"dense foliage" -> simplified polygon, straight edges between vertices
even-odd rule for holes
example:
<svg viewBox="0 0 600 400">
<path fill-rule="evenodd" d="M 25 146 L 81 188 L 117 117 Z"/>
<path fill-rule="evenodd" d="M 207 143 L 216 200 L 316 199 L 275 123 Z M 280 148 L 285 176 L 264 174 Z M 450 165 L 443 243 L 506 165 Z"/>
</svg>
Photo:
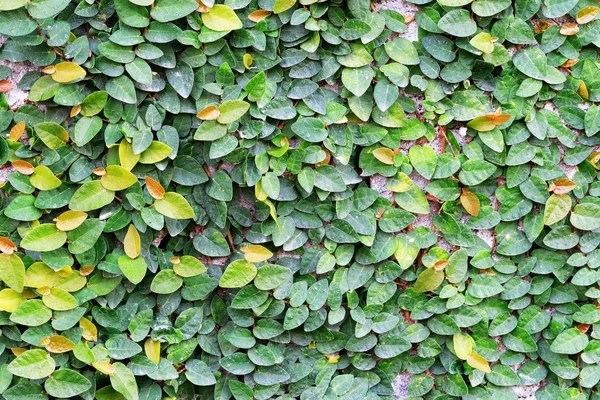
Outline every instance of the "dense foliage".
<svg viewBox="0 0 600 400">
<path fill-rule="evenodd" d="M 412 20 L 393 10 L 377 10 L 368 0 L 224 0 L 66 0 L 0 0 L 1 58 L 17 63 L 29 61 L 41 69 L 24 75 L 18 85 L 29 92 L 29 103 L 11 110 L 4 92 L 0 94 L 0 163 L 10 166 L 0 214 L 0 395 L 6 400 L 80 397 L 99 400 L 180 398 L 221 399 L 384 399 L 393 396 L 392 381 L 401 371 L 411 373 L 408 396 L 427 399 L 516 399 L 511 386 L 540 384 L 537 399 L 599 399 L 600 359 L 600 182 L 598 174 L 600 135 L 600 22 L 596 0 L 412 0 L 421 8 Z M 0 92 L 11 90 L 10 68 L 0 66 Z M 419 41 L 402 38 L 408 24 L 418 24 Z M 384 176 L 385 187 L 369 187 Z"/>
</svg>

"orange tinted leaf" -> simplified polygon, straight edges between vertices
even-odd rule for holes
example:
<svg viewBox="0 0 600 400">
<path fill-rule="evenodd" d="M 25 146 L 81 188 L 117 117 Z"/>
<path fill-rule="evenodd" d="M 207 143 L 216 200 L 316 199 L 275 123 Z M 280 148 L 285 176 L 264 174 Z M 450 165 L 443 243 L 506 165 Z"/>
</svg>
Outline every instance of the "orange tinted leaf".
<svg viewBox="0 0 600 400">
<path fill-rule="evenodd" d="M 57 336 L 53 336 L 46 338 L 42 340 L 43 344 L 50 353 L 65 353 L 75 349 L 76 345 L 69 339 L 63 336 Z"/>
<path fill-rule="evenodd" d="M 464 189 L 460 197 L 461 204 L 470 215 L 474 216 L 478 216 L 480 211 L 480 202 L 477 196 L 472 193 L 468 192 L 468 191 Z"/>
<path fill-rule="evenodd" d="M 559 195 L 568 193 L 577 187 L 576 183 L 568 179 L 564 178 L 560 178 L 550 185 L 550 187 L 554 193 Z"/>
<path fill-rule="evenodd" d="M 19 140 L 23 134 L 26 126 L 24 121 L 21 121 L 12 127 L 9 134 L 9 138 L 10 140 L 15 142 Z"/>
<path fill-rule="evenodd" d="M 4 80 L 0 80 L 0 93 L 8 92 L 10 90 L 15 86 L 9 81 L 5 79 Z"/>
<path fill-rule="evenodd" d="M 260 9 L 255 11 L 254 11 L 248 15 L 248 19 L 249 19 L 254 22 L 257 23 L 269 16 L 272 13 L 269 11 Z"/>
<path fill-rule="evenodd" d="M 81 106 L 79 105 L 75 105 L 77 106 L 73 106 L 70 112 L 70 117 L 72 118 L 80 113 L 81 110 Z"/>
<path fill-rule="evenodd" d="M 17 252 L 17 248 L 16 246 L 11 239 L 4 237 L 0 236 L 0 251 L 5 254 L 13 254 L 16 250 Z"/>
<path fill-rule="evenodd" d="M 220 116 L 220 112 L 217 106 L 213 105 L 209 105 L 202 110 L 197 114 L 197 118 L 204 120 L 215 120 Z"/>
<path fill-rule="evenodd" d="M 27 175 L 31 175 L 33 174 L 35 169 L 34 168 L 32 164 L 26 161 L 22 160 L 16 160 L 12 162 L 12 166 L 19 172 L 22 174 Z"/>
<path fill-rule="evenodd" d="M 147 187 L 149 193 L 153 198 L 158 200 L 163 198 L 165 194 L 165 190 L 161 184 L 155 180 L 147 176 L 146 177 L 145 179 L 146 183 L 146 189 Z"/>
<path fill-rule="evenodd" d="M 560 33 L 563 35 L 567 36 L 571 36 L 576 34 L 579 32 L 579 28 L 577 24 L 569 23 L 567 23 L 560 28 Z"/>
</svg>

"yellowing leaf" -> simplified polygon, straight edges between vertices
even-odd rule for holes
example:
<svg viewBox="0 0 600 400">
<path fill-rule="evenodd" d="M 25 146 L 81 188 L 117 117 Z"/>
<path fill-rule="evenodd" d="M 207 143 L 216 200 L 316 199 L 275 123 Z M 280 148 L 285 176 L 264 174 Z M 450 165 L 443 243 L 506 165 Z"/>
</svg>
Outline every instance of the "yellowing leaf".
<svg viewBox="0 0 600 400">
<path fill-rule="evenodd" d="M 83 329 L 83 335 L 82 333 L 83 338 L 89 341 L 96 341 L 98 340 L 97 335 L 97 328 L 91 321 L 86 318 L 81 318 L 79 322 L 79 326 Z"/>
<path fill-rule="evenodd" d="M 457 357 L 462 360 L 466 360 L 468 356 L 472 354 L 475 343 L 471 336 L 466 334 L 460 333 L 453 335 L 453 340 L 454 350 Z"/>
<path fill-rule="evenodd" d="M 57 82 L 62 83 L 66 83 L 71 82 L 86 76 L 86 72 L 83 68 L 76 64 L 71 62 L 63 62 L 54 66 L 54 71 L 52 74 L 52 79 Z"/>
<path fill-rule="evenodd" d="M 52 287 L 61 277 L 52 269 L 43 262 L 35 262 L 28 267 L 25 274 L 24 286 L 37 289 L 45 286 Z"/>
<path fill-rule="evenodd" d="M 115 369 L 113 365 L 106 361 L 98 361 L 91 364 L 93 365 L 97 370 L 107 375 L 112 376 L 114 373 Z"/>
<path fill-rule="evenodd" d="M 560 29 L 560 33 L 563 35 L 567 36 L 571 36 L 577 34 L 579 31 L 579 27 L 577 24 L 569 23 L 568 23 L 563 25 Z"/>
<path fill-rule="evenodd" d="M 167 145 L 161 142 L 157 141 L 152 141 L 149 147 L 145 150 L 139 155 L 139 162 L 143 164 L 154 164 L 159 162 L 168 157 L 172 153 L 172 149 Z"/>
<path fill-rule="evenodd" d="M 491 369 L 487 361 L 481 356 L 476 353 L 472 353 L 472 354 L 468 356 L 466 360 L 469 365 L 473 368 L 477 369 L 484 372 L 485 373 L 490 373 Z"/>
<path fill-rule="evenodd" d="M 374 150 L 373 149 L 373 154 L 376 159 L 383 163 L 387 165 L 393 165 L 394 163 L 394 153 L 392 149 L 381 147 L 383 148 L 378 148 Z"/>
<path fill-rule="evenodd" d="M 250 69 L 251 66 L 253 62 L 253 58 L 251 54 L 246 53 L 243 57 L 243 63 L 246 69 Z"/>
<path fill-rule="evenodd" d="M 105 189 L 113 191 L 117 191 L 124 190 L 138 182 L 136 176 L 127 169 L 121 166 L 117 165 L 109 165 L 105 170 L 105 174 L 101 176 L 100 182 L 101 180 L 102 185 Z"/>
<path fill-rule="evenodd" d="M 423 293 L 428 291 L 432 291 L 440 286 L 444 279 L 444 272 L 436 269 L 432 267 L 427 269 L 420 273 L 417 279 L 413 288 L 416 293 Z"/>
<path fill-rule="evenodd" d="M 172 192 L 167 192 L 162 199 L 157 199 L 154 204 L 156 210 L 161 214 L 167 217 L 175 219 L 188 219 L 196 217 L 194 211 L 184 197 L 178 193 Z"/>
<path fill-rule="evenodd" d="M 0 280 L 4 282 L 4 284 L 19 293 L 23 292 L 25 275 L 25 267 L 23 262 L 17 254 L 0 254 Z"/>
<path fill-rule="evenodd" d="M 568 179 L 564 178 L 560 178 L 550 184 L 550 190 L 554 193 L 558 195 L 566 194 L 570 192 L 577 187 L 576 183 Z"/>
<path fill-rule="evenodd" d="M 589 98 L 589 92 L 585 83 L 583 80 L 581 80 L 577 90 L 577 92 L 584 100 L 588 100 Z"/>
<path fill-rule="evenodd" d="M 155 180 L 147 176 L 145 177 L 146 187 L 150 195 L 155 199 L 161 199 L 163 198 L 165 194 L 165 190 L 161 184 Z"/>
<path fill-rule="evenodd" d="M 7 288 L 0 291 L 0 310 L 5 311 L 11 313 L 16 310 L 18 306 L 22 304 L 25 300 L 23 298 L 21 294 L 10 288 Z"/>
<path fill-rule="evenodd" d="M 25 122 L 21 121 L 13 126 L 10 131 L 9 136 L 9 140 L 15 142 L 19 140 L 25 131 L 26 126 Z"/>
<path fill-rule="evenodd" d="M 496 125 L 494 122 L 493 117 L 485 116 L 481 116 L 475 118 L 468 123 L 467 126 L 480 132 L 485 132 L 490 131 L 494 129 Z"/>
<path fill-rule="evenodd" d="M 480 201 L 478 197 L 464 188 L 460 197 L 460 201 L 462 205 L 469 214 L 475 217 L 479 215 L 480 211 Z"/>
<path fill-rule="evenodd" d="M 296 0 L 275 0 L 275 2 L 273 12 L 274 14 L 278 14 L 286 11 L 292 7 L 296 4 Z"/>
<path fill-rule="evenodd" d="M 129 171 L 133 169 L 138 162 L 140 158 L 140 154 L 134 154 L 132 144 L 127 141 L 128 140 L 123 139 L 120 143 L 119 148 L 119 159 L 122 167 Z"/>
<path fill-rule="evenodd" d="M 34 170 L 33 174 L 30 177 L 30 181 L 31 185 L 38 189 L 43 191 L 48 190 L 52 190 L 58 188 L 62 183 L 60 179 L 56 177 L 54 173 L 46 166 L 42 165 L 38 165 Z"/>
<path fill-rule="evenodd" d="M 247 246 L 241 249 L 244 254 L 246 261 L 253 263 L 257 263 L 265 261 L 272 257 L 273 253 L 266 248 L 260 245 L 253 245 Z"/>
<path fill-rule="evenodd" d="M 43 344 L 50 353 L 63 353 L 71 351 L 75 349 L 76 345 L 69 339 L 63 336 L 57 336 L 51 336 L 42 340 L 39 344 Z"/>
<path fill-rule="evenodd" d="M 594 19 L 600 10 L 600 8 L 596 6 L 588 6 L 583 8 L 577 12 L 576 17 L 577 23 L 582 24 L 586 24 L 594 20 Z"/>
<path fill-rule="evenodd" d="M 494 50 L 494 43 L 490 34 L 486 32 L 481 32 L 473 37 L 469 42 L 472 46 L 486 54 L 491 54 Z"/>
<path fill-rule="evenodd" d="M 60 215 L 54 220 L 58 229 L 62 231 L 70 231 L 75 229 L 81 225 L 87 218 L 88 214 L 82 211 L 69 210 L 65 212 Z"/>
<path fill-rule="evenodd" d="M 148 338 L 145 342 L 144 347 L 145 353 L 148 358 L 156 364 L 160 363 L 160 342 L 156 341 L 155 342 L 152 338 Z"/>
<path fill-rule="evenodd" d="M 207 106 L 197 114 L 197 118 L 204 120 L 215 120 L 219 117 L 220 113 L 220 112 L 217 106 L 213 105 L 208 105 L 210 106 Z"/>
<path fill-rule="evenodd" d="M 137 230 L 133 224 L 130 224 L 124 240 L 124 249 L 127 256 L 133 259 L 137 258 L 140 254 L 141 250 L 141 241 L 140 236 Z"/>
<path fill-rule="evenodd" d="M 216 4 L 207 12 L 201 14 L 202 21 L 206 27 L 214 31 L 220 32 L 240 29 L 244 26 L 232 8 L 221 4 Z"/>
<path fill-rule="evenodd" d="M 171 258 L 173 265 L 173 271 L 179 276 L 184 278 L 196 276 L 203 273 L 207 271 L 206 267 L 201 261 L 194 257 L 187 255 L 183 255 L 185 256 Z"/>
</svg>

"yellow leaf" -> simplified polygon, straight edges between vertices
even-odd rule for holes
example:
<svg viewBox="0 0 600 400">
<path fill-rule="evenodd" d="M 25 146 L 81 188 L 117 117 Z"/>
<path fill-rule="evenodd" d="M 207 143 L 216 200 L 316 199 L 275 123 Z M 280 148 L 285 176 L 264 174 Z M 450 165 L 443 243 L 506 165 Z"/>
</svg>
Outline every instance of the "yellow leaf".
<svg viewBox="0 0 600 400">
<path fill-rule="evenodd" d="M 254 11 L 248 15 L 248 19 L 249 19 L 253 22 L 257 23 L 269 16 L 272 12 L 260 9 L 255 11 Z"/>
<path fill-rule="evenodd" d="M 485 132 L 490 131 L 494 129 L 496 125 L 494 122 L 494 117 L 484 116 L 477 117 L 470 121 L 467 126 L 480 132 Z"/>
<path fill-rule="evenodd" d="M 247 246 L 241 249 L 244 254 L 246 261 L 253 263 L 257 263 L 265 261 L 272 257 L 273 253 L 266 248 L 260 245 L 253 245 Z"/>
<path fill-rule="evenodd" d="M 98 340 L 97 335 L 97 328 L 91 321 L 86 318 L 81 318 L 79 322 L 79 326 L 84 329 L 83 330 L 83 335 L 82 333 L 83 338 L 89 341 L 96 341 Z"/>
<path fill-rule="evenodd" d="M 393 178 L 389 179 L 386 185 L 387 188 L 396 193 L 401 193 L 406 192 L 410 190 L 415 186 L 409 176 L 402 172 L 400 172 Z"/>
<path fill-rule="evenodd" d="M 65 265 L 56 271 L 59 276 L 63 278 L 71 276 L 73 274 L 73 270 L 70 265 Z"/>
<path fill-rule="evenodd" d="M 26 348 L 22 348 L 14 347 L 16 348 L 12 348 L 11 351 L 14 355 L 18 357 L 19 356 L 28 350 Z"/>
<path fill-rule="evenodd" d="M 57 336 L 51 336 L 42 340 L 40 343 L 41 344 L 45 345 L 47 351 L 51 353 L 65 353 L 73 350 L 77 346 L 71 340 L 63 336 Z"/>
<path fill-rule="evenodd" d="M 273 10 L 274 14 L 278 14 L 286 11 L 292 7 L 296 4 L 296 0 L 275 0 L 275 2 Z"/>
<path fill-rule="evenodd" d="M 149 338 L 145 341 L 144 347 L 146 356 L 157 365 L 160 361 L 160 342 L 152 340 L 153 339 Z"/>
<path fill-rule="evenodd" d="M 199 260 L 193 256 L 185 255 L 180 257 L 174 257 L 170 260 L 174 265 L 173 270 L 177 275 L 184 278 L 196 276 L 203 273 L 207 270 L 206 266 Z"/>
<path fill-rule="evenodd" d="M 262 184 L 260 180 L 255 186 L 255 195 L 256 199 L 264 202 L 268 197 L 268 195 L 262 188 Z"/>
<path fill-rule="evenodd" d="M 56 224 L 57 229 L 64 231 L 70 231 L 75 229 L 78 227 L 87 219 L 88 215 L 87 213 L 80 211 L 70 210 L 62 213 L 54 220 Z"/>
<path fill-rule="evenodd" d="M 487 361 L 481 356 L 476 353 L 472 353 L 472 354 L 468 356 L 466 360 L 469 365 L 473 368 L 477 369 L 484 372 L 485 373 L 490 373 L 491 369 Z"/>
<path fill-rule="evenodd" d="M 24 286 L 37 289 L 45 286 L 48 287 L 52 287 L 61 277 L 52 269 L 43 262 L 35 262 L 28 267 L 25 273 L 25 277 Z"/>
<path fill-rule="evenodd" d="M 9 134 L 9 140 L 13 141 L 14 142 L 18 141 L 20 139 L 24 132 L 26 127 L 25 122 L 21 121 L 12 127 Z"/>
<path fill-rule="evenodd" d="M 466 360 L 473 352 L 473 348 L 475 347 L 475 343 L 471 336 L 466 334 L 460 333 L 453 335 L 454 350 L 457 357 L 462 360 Z"/>
<path fill-rule="evenodd" d="M 225 5 L 220 4 L 216 4 L 207 12 L 201 14 L 202 21 L 206 27 L 214 31 L 220 32 L 240 29 L 244 26 L 237 16 L 234 10 Z"/>
<path fill-rule="evenodd" d="M 133 169 L 138 162 L 140 158 L 140 154 L 134 154 L 133 150 L 133 146 L 125 138 L 120 142 L 119 149 L 119 159 L 122 167 L 129 171 Z"/>
<path fill-rule="evenodd" d="M 478 197 L 472 193 L 471 193 L 464 188 L 460 197 L 460 201 L 462 205 L 469 214 L 475 217 L 479 215 L 480 211 L 480 201 Z"/>
<path fill-rule="evenodd" d="M 249 69 L 253 62 L 253 58 L 251 54 L 246 53 L 243 57 L 243 63 L 246 69 Z"/>
<path fill-rule="evenodd" d="M 117 191 L 125 190 L 126 189 L 137 183 L 137 177 L 132 173 L 124 167 L 117 165 L 110 165 L 105 169 L 105 173 L 101 177 L 101 183 L 104 188 L 108 190 Z"/>
<path fill-rule="evenodd" d="M 93 365 L 97 370 L 107 375 L 112 376 L 114 373 L 115 369 L 113 365 L 106 361 L 98 361 L 91 364 Z"/>
<path fill-rule="evenodd" d="M 0 310 L 5 311 L 11 313 L 16 310 L 18 306 L 22 304 L 24 300 L 21 294 L 10 288 L 7 288 L 0 291 Z"/>
<path fill-rule="evenodd" d="M 63 62 L 54 66 L 54 71 L 52 74 L 52 79 L 57 82 L 62 83 L 66 83 L 71 82 L 86 76 L 86 72 L 83 68 L 76 64 L 71 62 Z"/>
<path fill-rule="evenodd" d="M 13 254 L 16 250 L 17 252 L 17 248 L 16 246 L 12 240 L 8 238 L 0 236 L 0 251 L 5 254 Z"/>
<path fill-rule="evenodd" d="M 490 34 L 486 32 L 481 32 L 473 37 L 469 42 L 472 46 L 486 54 L 491 54 L 494 50 L 494 43 Z"/>
<path fill-rule="evenodd" d="M 70 117 L 72 118 L 79 114 L 81 111 L 81 105 L 75 105 L 77 106 L 73 106 L 70 112 Z"/>
<path fill-rule="evenodd" d="M 54 173 L 46 166 L 42 165 L 38 165 L 38 166 L 34 168 L 34 172 L 30 177 L 30 181 L 31 185 L 40 190 L 45 191 L 55 189 L 59 187 L 62 183 L 60 179 L 56 177 Z"/>
<path fill-rule="evenodd" d="M 589 93 L 586 85 L 584 81 L 582 79 L 577 90 L 577 92 L 584 100 L 588 100 L 589 98 Z"/>
<path fill-rule="evenodd" d="M 198 119 L 207 120 L 215 120 L 220 116 L 220 112 L 217 106 L 215 105 L 208 105 L 196 115 Z"/>
<path fill-rule="evenodd" d="M 373 149 L 373 154 L 376 159 L 385 164 L 389 165 L 393 165 L 394 163 L 394 159 L 395 155 L 393 151 L 391 149 L 381 147 L 383 148 L 378 148 L 374 150 Z"/>
<path fill-rule="evenodd" d="M 579 24 L 586 24 L 592 21 L 596 16 L 600 10 L 600 8 L 595 6 L 587 6 L 578 11 L 576 15 L 576 19 Z"/>
<path fill-rule="evenodd" d="M 147 176 L 145 177 L 146 187 L 149 193 L 154 199 L 158 200 L 163 198 L 165 194 L 165 190 L 161 184 L 155 180 Z"/>
<path fill-rule="evenodd" d="M 141 241 L 140 236 L 137 230 L 133 224 L 130 224 L 126 235 L 124 241 L 124 248 L 126 255 L 132 259 L 136 258 L 140 255 L 141 249 Z"/>
</svg>

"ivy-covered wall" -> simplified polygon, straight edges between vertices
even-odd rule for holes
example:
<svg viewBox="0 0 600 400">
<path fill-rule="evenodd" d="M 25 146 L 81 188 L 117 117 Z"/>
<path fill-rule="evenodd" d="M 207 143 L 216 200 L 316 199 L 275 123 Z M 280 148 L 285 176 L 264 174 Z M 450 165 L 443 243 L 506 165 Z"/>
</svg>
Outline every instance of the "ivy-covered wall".
<svg viewBox="0 0 600 400">
<path fill-rule="evenodd" d="M 600 197 L 598 178 L 600 115 L 599 7 L 596 0 L 430 0 L 398 1 L 229 0 L 217 4 L 212 0 L 0 0 L 0 159 L 3 181 L 0 235 L 0 395 L 7 400 L 27 398 L 140 399 L 392 399 L 599 399 L 600 363 Z"/>
</svg>

